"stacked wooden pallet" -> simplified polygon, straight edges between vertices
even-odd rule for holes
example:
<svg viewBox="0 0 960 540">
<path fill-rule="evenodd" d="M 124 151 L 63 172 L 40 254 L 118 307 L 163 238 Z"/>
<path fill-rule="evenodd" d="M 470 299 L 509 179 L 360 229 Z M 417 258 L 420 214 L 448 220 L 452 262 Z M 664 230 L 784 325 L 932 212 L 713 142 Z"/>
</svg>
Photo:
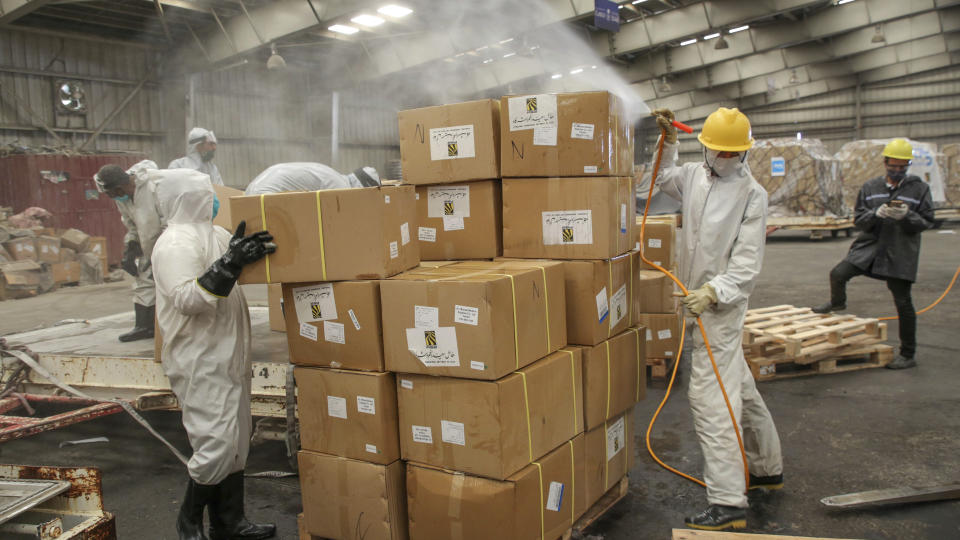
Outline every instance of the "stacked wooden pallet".
<svg viewBox="0 0 960 540">
<path fill-rule="evenodd" d="M 815 374 L 835 373 L 874 367 L 882 367 L 892 360 L 892 348 L 882 343 L 887 338 L 887 326 L 876 319 L 859 318 L 848 314 L 817 314 L 808 308 L 781 305 L 748 311 L 745 320 L 743 342 L 744 352 L 754 376 L 759 381 Z"/>
</svg>

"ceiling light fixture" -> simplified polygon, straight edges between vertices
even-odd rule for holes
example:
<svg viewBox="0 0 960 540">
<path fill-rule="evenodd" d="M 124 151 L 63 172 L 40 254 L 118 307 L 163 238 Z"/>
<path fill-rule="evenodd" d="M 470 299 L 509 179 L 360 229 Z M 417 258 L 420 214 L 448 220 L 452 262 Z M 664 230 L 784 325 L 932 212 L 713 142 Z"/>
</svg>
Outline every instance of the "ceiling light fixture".
<svg viewBox="0 0 960 540">
<path fill-rule="evenodd" d="M 597 69 L 597 66 L 595 65 L 593 65 L 592 64 L 591 69 Z"/>
<path fill-rule="evenodd" d="M 646 2 L 648 0 L 633 0 L 632 3 L 634 5 L 635 5 Z"/>
<path fill-rule="evenodd" d="M 500 44 L 510 43 L 508 42 L 514 41 L 514 38 L 509 38 L 499 41 Z"/>
<path fill-rule="evenodd" d="M 271 47 L 271 55 L 266 62 L 266 66 L 268 70 L 274 70 L 281 69 L 286 67 L 286 63 L 282 56 L 279 55 L 277 51 L 276 44 L 272 42 Z"/>
<path fill-rule="evenodd" d="M 684 41 L 683 40 L 680 44 L 680 46 L 685 46 L 696 43 L 697 41 L 697 39 L 695 38 Z"/>
<path fill-rule="evenodd" d="M 841 5 L 852 2 L 854 0 L 839 0 L 837 3 L 838 6 Z"/>
<path fill-rule="evenodd" d="M 385 22 L 383 18 L 372 15 L 362 14 L 352 18 L 351 21 L 362 26 L 373 27 L 379 26 Z"/>
<path fill-rule="evenodd" d="M 483 64 L 488 64 L 493 62 L 494 61 L 492 58 L 488 58 L 482 61 Z"/>
<path fill-rule="evenodd" d="M 389 16 L 398 18 L 407 16 L 413 12 L 411 9 L 404 7 L 396 5 L 387 5 L 377 9 L 378 13 Z"/>
<path fill-rule="evenodd" d="M 875 29 L 875 34 L 871 39 L 871 43 L 885 43 L 886 41 L 884 33 L 882 29 L 881 25 L 877 25 Z"/>
<path fill-rule="evenodd" d="M 510 53 L 505 54 L 504 53 L 503 58 L 508 58 L 516 55 L 516 53 L 514 52 L 510 52 Z"/>
<path fill-rule="evenodd" d="M 562 74 L 558 73 L 551 75 L 552 80 L 553 79 L 558 79 L 562 77 Z"/>
<path fill-rule="evenodd" d="M 571 76 L 572 75 L 575 75 L 580 73 L 584 71 L 583 68 L 577 68 L 575 69 L 570 71 Z"/>
<path fill-rule="evenodd" d="M 715 50 L 719 50 L 728 49 L 729 45 L 727 41 L 724 36 L 721 35 L 716 43 L 715 42 L 714 48 Z"/>
<path fill-rule="evenodd" d="M 709 34 L 703 37 L 703 40 L 708 40 L 716 38 L 720 36 L 720 33 L 711 33 L 713 34 Z"/>
<path fill-rule="evenodd" d="M 339 33 L 347 35 L 351 35 L 360 31 L 355 27 L 344 25 L 336 24 L 329 27 L 328 26 L 328 30 Z"/>
<path fill-rule="evenodd" d="M 737 27 L 730 29 L 729 33 L 732 34 L 746 30 L 750 28 L 749 25 L 742 25 L 744 26 Z"/>
</svg>

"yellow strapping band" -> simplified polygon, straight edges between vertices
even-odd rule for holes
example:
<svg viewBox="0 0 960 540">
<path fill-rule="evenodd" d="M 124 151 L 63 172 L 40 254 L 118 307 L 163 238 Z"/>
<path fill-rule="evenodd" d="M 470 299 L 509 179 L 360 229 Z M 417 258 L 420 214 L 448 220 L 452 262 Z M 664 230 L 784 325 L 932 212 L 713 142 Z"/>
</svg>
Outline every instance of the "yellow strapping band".
<svg viewBox="0 0 960 540">
<path fill-rule="evenodd" d="M 571 515 L 571 526 L 575 523 L 575 476 L 576 476 L 574 447 L 572 439 L 567 442 L 570 448 L 571 464 L 571 495 L 570 499 Z"/>
<path fill-rule="evenodd" d="M 607 377 L 606 408 L 606 412 L 605 417 L 608 418 L 610 417 L 611 384 L 611 364 L 610 345 L 610 341 L 608 340 L 604 342 L 606 346 L 606 357 Z"/>
<path fill-rule="evenodd" d="M 322 278 L 325 282 L 327 279 L 327 273 L 325 259 L 324 237 L 323 233 L 322 216 L 320 193 L 320 191 L 316 191 L 316 200 L 318 224 L 318 230 L 320 246 Z"/>
<path fill-rule="evenodd" d="M 511 282 L 512 300 L 513 304 L 514 326 L 515 348 L 516 369 L 520 369 L 519 362 L 519 350 L 518 327 L 517 302 L 516 298 L 515 281 L 513 276 L 508 274 L 502 274 L 509 278 Z M 524 378 L 524 383 L 526 386 L 526 382 Z"/>
<path fill-rule="evenodd" d="M 632 328 L 633 332 L 635 333 L 637 353 L 637 376 L 636 393 L 635 402 L 639 402 L 640 395 L 641 381 L 641 372 L 644 368 L 641 357 L 640 350 L 641 349 L 640 344 L 639 335 L 640 337 L 639 329 L 635 328 Z"/>
<path fill-rule="evenodd" d="M 532 439 L 532 433 L 530 413 L 526 372 L 518 371 L 521 376 L 523 384 L 526 415 L 528 436 L 528 445 L 529 459 L 533 462 Z"/>
<path fill-rule="evenodd" d="M 610 457 L 606 455 L 607 449 L 606 443 L 606 439 L 608 436 L 608 424 L 606 420 L 604 422 L 604 436 L 605 440 L 604 453 L 604 492 L 609 488 L 608 478 L 609 474 L 609 463 Z"/>
<path fill-rule="evenodd" d="M 625 434 L 624 441 L 624 475 L 626 476 L 629 471 L 628 469 L 630 452 L 629 451 L 630 444 L 629 433 L 629 426 L 628 417 L 625 412 L 622 417 L 624 422 L 624 430 Z"/>
<path fill-rule="evenodd" d="M 621 253 L 620 252 L 620 238 L 621 234 L 620 219 L 619 219 L 621 210 L 619 188 L 621 182 L 621 178 L 617 176 L 616 195 L 616 209 L 615 213 L 616 217 L 616 240 L 617 254 Z"/>
<path fill-rule="evenodd" d="M 540 508 L 541 526 L 541 540 L 545 540 L 545 521 L 544 512 L 543 489 L 543 481 L 542 468 L 541 464 L 537 462 L 532 463 L 537 466 L 539 475 Z"/>
<path fill-rule="evenodd" d="M 267 227 L 265 215 L 265 194 L 260 194 L 260 200 L 261 220 L 262 230 L 268 230 Z M 265 257 L 265 269 L 266 279 L 267 283 L 271 283 L 270 266 L 270 256 L 268 253 Z"/>
<path fill-rule="evenodd" d="M 575 356 L 572 351 L 566 350 L 562 351 L 570 355 L 571 363 L 572 384 L 573 398 L 573 408 L 574 430 L 575 433 L 579 431 L 577 411 L 577 394 L 576 390 L 577 386 L 576 381 L 576 371 Z"/>
<path fill-rule="evenodd" d="M 547 342 L 547 349 L 546 347 L 547 354 L 550 354 L 552 343 L 550 331 L 549 306 L 549 298 L 546 273 L 544 267 L 537 267 L 542 271 L 544 289 L 545 309 L 546 330 Z"/>
<path fill-rule="evenodd" d="M 628 256 L 630 271 L 630 282 L 628 297 L 629 295 L 628 302 L 629 306 L 628 309 L 628 326 L 632 327 L 632 311 L 634 306 L 633 302 L 633 298 L 632 292 L 634 283 L 633 260 L 633 256 L 628 251 Z"/>
<path fill-rule="evenodd" d="M 612 334 L 613 325 L 612 320 L 612 315 L 613 309 L 612 302 L 612 298 L 614 294 L 612 276 L 612 269 L 614 262 L 611 258 L 608 262 L 608 295 L 609 293 L 608 302 L 608 339 Z"/>
</svg>

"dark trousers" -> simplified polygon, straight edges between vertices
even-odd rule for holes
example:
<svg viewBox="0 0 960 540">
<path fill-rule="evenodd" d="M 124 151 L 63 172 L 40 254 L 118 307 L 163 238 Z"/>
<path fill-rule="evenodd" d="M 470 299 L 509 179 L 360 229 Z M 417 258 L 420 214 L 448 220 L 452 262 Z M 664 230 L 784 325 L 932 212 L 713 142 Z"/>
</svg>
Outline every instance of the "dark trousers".
<svg viewBox="0 0 960 540">
<path fill-rule="evenodd" d="M 909 358 L 913 358 L 916 350 L 916 314 L 912 301 L 911 290 L 912 282 L 903 279 L 877 277 L 885 281 L 893 296 L 899 320 L 900 355 Z M 869 273 L 844 260 L 835 266 L 830 272 L 831 294 L 831 303 L 835 306 L 841 306 L 846 305 L 846 283 L 855 277 Z"/>
</svg>

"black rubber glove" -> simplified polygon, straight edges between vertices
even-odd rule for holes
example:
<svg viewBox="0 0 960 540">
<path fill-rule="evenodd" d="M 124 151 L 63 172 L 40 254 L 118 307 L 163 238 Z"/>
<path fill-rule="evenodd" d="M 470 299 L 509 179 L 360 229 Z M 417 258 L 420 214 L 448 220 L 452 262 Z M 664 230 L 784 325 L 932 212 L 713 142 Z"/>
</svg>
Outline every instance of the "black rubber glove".
<svg viewBox="0 0 960 540">
<path fill-rule="evenodd" d="M 138 241 L 130 241 L 125 245 L 121 263 L 122 269 L 131 275 L 135 277 L 139 274 L 136 258 L 142 255 L 142 249 Z"/>
<path fill-rule="evenodd" d="M 203 275 L 198 278 L 198 284 L 207 291 L 217 296 L 224 297 L 229 295 L 241 273 L 243 266 L 250 264 L 276 251 L 276 245 L 272 242 L 273 238 L 268 231 L 261 231 L 248 236 L 244 236 L 246 226 L 245 221 L 241 221 L 234 234 L 224 255 L 213 264 Z"/>
</svg>

